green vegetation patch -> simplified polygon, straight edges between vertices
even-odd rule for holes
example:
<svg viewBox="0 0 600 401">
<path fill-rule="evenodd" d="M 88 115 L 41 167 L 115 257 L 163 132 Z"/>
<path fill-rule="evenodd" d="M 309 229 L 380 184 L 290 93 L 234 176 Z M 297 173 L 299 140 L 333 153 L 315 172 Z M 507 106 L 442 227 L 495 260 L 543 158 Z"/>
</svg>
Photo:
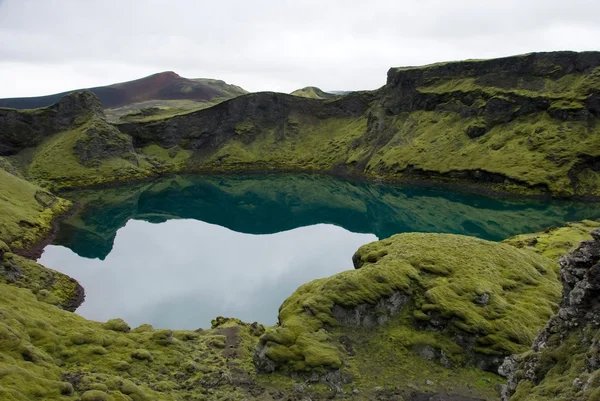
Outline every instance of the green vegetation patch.
<svg viewBox="0 0 600 401">
<path fill-rule="evenodd" d="M 234 320 L 209 330 L 187 331 L 154 330 L 150 327 L 125 333 L 125 322 L 116 319 L 103 324 L 86 320 L 77 315 L 39 301 L 29 290 L 0 283 L 0 398 L 4 400 L 136 400 L 199 400 L 252 398 L 247 390 L 256 388 L 251 361 L 252 348 L 257 340 L 251 325 Z M 227 347 L 215 346 L 215 338 L 221 338 Z M 291 380 L 282 378 L 284 386 L 291 386 Z M 272 399 L 268 396 L 259 396 L 255 399 Z"/>
<path fill-rule="evenodd" d="M 54 188 L 64 188 L 81 187 L 128 180 L 141 179 L 153 174 L 153 166 L 146 160 L 134 152 L 131 137 L 123 134 L 116 128 L 97 116 L 93 115 L 88 117 L 70 130 L 58 133 L 50 137 L 38 146 L 28 171 L 29 175 L 33 180 L 47 183 Z"/>
<path fill-rule="evenodd" d="M 550 337 L 550 343 L 538 354 L 529 352 L 516 357 L 520 366 L 526 366 L 529 361 L 536 367 L 535 371 L 526 373 L 523 369 L 516 372 L 517 379 L 521 379 L 515 393 L 510 399 L 514 401 L 544 401 L 548 400 L 565 401 L 576 400 L 595 401 L 600 400 L 600 371 L 596 370 L 591 373 L 581 373 L 586 371 L 586 362 L 594 358 L 590 344 L 598 344 L 600 340 L 600 331 L 589 326 L 581 330 L 574 330 L 567 334 L 557 333 Z M 527 380 L 535 376 L 537 381 Z"/>
<path fill-rule="evenodd" d="M 542 232 L 518 235 L 505 240 L 504 242 L 515 247 L 531 250 L 548 258 L 557 261 L 560 257 L 565 255 L 571 250 L 577 247 L 581 241 L 593 239 L 589 233 L 592 229 L 600 227 L 600 222 L 588 220 L 584 220 L 580 222 L 567 223 L 563 226 L 559 227 L 549 228 Z"/>
<path fill-rule="evenodd" d="M 442 350 L 459 364 L 469 362 L 468 352 L 455 345 L 459 337 L 472 337 L 475 341 L 475 354 L 501 356 L 524 351 L 530 346 L 535 335 L 557 308 L 560 297 L 560 286 L 557 266 L 547 258 L 503 244 L 455 235 L 414 233 L 398 235 L 360 247 L 354 257 L 355 265 L 360 266 L 358 270 L 344 272 L 325 279 L 316 280 L 302 286 L 284 302 L 280 309 L 278 326 L 268 330 L 261 338 L 261 352 L 281 368 L 299 371 L 318 368 L 337 369 L 343 365 L 344 357 L 339 342 L 335 341 L 328 329 L 342 326 L 335 316 L 335 307 L 354 308 L 364 305 L 381 305 L 381 301 L 399 292 L 409 300 L 408 305 L 414 317 L 403 330 L 414 340 L 420 335 L 420 341 Z M 419 329 L 436 329 L 419 323 L 428 319 L 444 321 L 437 329 L 443 336 L 426 333 L 418 334 Z"/>
<path fill-rule="evenodd" d="M 53 220 L 58 216 L 66 212 L 70 208 L 71 203 L 50 193 L 27 181 L 0 168 L 0 240 L 4 241 L 15 251 L 25 249 L 41 240 L 51 230 Z"/>
</svg>

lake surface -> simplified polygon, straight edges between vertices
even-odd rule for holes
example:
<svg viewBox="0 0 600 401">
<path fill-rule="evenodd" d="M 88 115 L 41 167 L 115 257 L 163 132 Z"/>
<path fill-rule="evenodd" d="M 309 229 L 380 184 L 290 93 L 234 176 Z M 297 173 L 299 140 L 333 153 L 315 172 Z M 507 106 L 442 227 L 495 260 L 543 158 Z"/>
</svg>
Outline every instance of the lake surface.
<svg viewBox="0 0 600 401">
<path fill-rule="evenodd" d="M 462 234 L 498 241 L 519 233 L 532 232 L 571 221 L 600 217 L 600 204 L 534 200 L 505 200 L 441 190 L 358 183 L 321 176 L 302 175 L 298 176 L 278 176 L 216 177 L 179 176 L 131 186 L 97 190 L 69 192 L 65 196 L 84 205 L 79 212 L 63 223 L 53 244 L 47 247 L 39 262 L 74 277 L 86 289 L 86 300 L 76 312 L 87 318 L 102 321 L 117 317 L 123 318 L 133 327 L 147 322 L 158 328 L 191 329 L 210 327 L 210 320 L 220 315 L 271 325 L 276 323 L 279 305 L 298 287 L 306 282 L 352 268 L 351 257 L 360 245 L 398 233 L 418 231 Z"/>
</svg>

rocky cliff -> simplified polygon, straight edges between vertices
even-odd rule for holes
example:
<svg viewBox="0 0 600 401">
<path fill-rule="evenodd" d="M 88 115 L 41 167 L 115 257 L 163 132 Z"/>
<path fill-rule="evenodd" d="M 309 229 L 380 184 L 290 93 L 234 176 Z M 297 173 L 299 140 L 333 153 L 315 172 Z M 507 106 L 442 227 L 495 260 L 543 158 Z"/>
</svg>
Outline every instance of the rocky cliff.
<svg viewBox="0 0 600 401">
<path fill-rule="evenodd" d="M 0 156 L 14 155 L 25 148 L 37 146 L 46 138 L 59 132 L 67 130 L 78 123 L 78 120 L 83 119 L 90 115 L 98 115 L 104 118 L 104 113 L 98 98 L 90 92 L 83 91 L 72 93 L 63 97 L 56 103 L 46 108 L 23 111 L 12 109 L 0 108 Z"/>
<path fill-rule="evenodd" d="M 591 232 L 592 240 L 582 242 L 577 249 L 560 259 L 563 292 L 560 310 L 550 320 L 536 338 L 531 351 L 514 357 L 508 358 L 501 367 L 500 372 L 508 377 L 508 384 L 504 390 L 503 399 L 520 400 L 597 400 L 600 394 L 600 229 L 596 229 Z"/>
<path fill-rule="evenodd" d="M 120 141 L 105 141 L 90 149 L 105 155 L 92 167 L 113 171 L 110 178 L 101 178 L 81 160 L 56 177 L 40 166 L 47 161 L 47 151 L 35 157 L 26 172 L 33 179 L 47 182 L 56 187 L 84 186 L 88 182 L 122 181 L 175 171 L 233 172 L 248 171 L 303 171 L 356 176 L 372 180 L 436 182 L 440 184 L 461 185 L 475 190 L 509 192 L 523 195 L 600 197 L 599 140 L 598 122 L 600 106 L 600 53 L 555 52 L 524 55 L 492 60 L 444 63 L 428 66 L 390 69 L 385 87 L 373 92 L 355 92 L 328 100 L 311 99 L 275 93 L 258 93 L 237 97 L 206 109 L 161 119 L 123 121 L 114 128 L 103 125 L 109 136 L 118 137 L 116 129 L 123 134 Z M 43 145 L 53 140 L 38 133 L 58 132 L 56 128 L 42 130 L 39 120 L 30 114 L 52 115 L 43 109 L 33 112 L 3 111 L 5 118 L 0 120 L 0 150 L 11 155 L 26 146 Z M 66 147 L 52 147 L 52 154 L 67 160 L 79 150 L 70 145 Z M 124 149 L 123 153 L 115 152 L 115 147 Z M 103 153 L 104 145 L 112 148 Z"/>
</svg>

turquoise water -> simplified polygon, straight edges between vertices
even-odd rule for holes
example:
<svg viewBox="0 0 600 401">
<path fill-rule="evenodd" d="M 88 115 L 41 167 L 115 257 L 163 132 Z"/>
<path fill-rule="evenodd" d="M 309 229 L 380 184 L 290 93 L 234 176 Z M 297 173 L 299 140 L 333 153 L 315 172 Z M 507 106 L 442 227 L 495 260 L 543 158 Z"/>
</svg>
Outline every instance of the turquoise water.
<svg viewBox="0 0 600 401">
<path fill-rule="evenodd" d="M 42 264 L 75 277 L 86 288 L 86 300 L 77 312 L 87 318 L 101 321 L 120 316 L 134 327 L 145 322 L 161 328 L 193 329 L 210 326 L 210 320 L 219 315 L 237 317 L 249 322 L 276 323 L 278 306 L 299 286 L 309 281 L 352 268 L 351 256 L 360 245 L 398 233 L 414 231 L 456 233 L 497 241 L 516 234 L 536 231 L 569 221 L 600 217 L 600 204 L 534 200 L 505 200 L 441 190 L 358 183 L 320 176 L 280 176 L 214 177 L 180 176 L 137 185 L 91 191 L 71 192 L 64 195 L 83 204 L 81 210 L 62 225 L 55 242 L 47 247 L 40 260 Z"/>
</svg>

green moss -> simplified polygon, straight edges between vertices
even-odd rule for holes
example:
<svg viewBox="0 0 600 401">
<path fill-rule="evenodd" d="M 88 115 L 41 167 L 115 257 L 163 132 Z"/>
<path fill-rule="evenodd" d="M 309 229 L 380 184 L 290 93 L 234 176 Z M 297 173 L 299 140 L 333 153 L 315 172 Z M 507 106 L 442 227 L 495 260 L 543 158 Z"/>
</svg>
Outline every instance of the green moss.
<svg viewBox="0 0 600 401">
<path fill-rule="evenodd" d="M 13 271 L 13 275 L 0 275 L 0 283 L 9 283 L 16 286 L 29 289 L 36 295 L 37 299 L 43 302 L 65 308 L 73 308 L 78 305 L 79 289 L 78 284 L 75 280 L 64 274 L 45 267 L 29 259 L 10 253 L 4 253 L 5 267 Z M 0 268 L 3 262 L 0 259 Z M 10 263 L 5 262 L 10 258 Z"/>
<path fill-rule="evenodd" d="M 52 135 L 37 147 L 28 171 L 29 176 L 36 181 L 48 184 L 57 189 L 61 188 L 82 187 L 124 180 L 142 179 L 155 173 L 151 164 L 138 154 L 133 153 L 131 138 L 121 133 L 114 127 L 96 116 L 91 116 L 69 130 Z"/>
<path fill-rule="evenodd" d="M 589 233 L 592 229 L 600 227 L 600 222 L 596 221 L 585 220 L 580 222 L 568 223 L 561 227 L 549 228 L 542 232 L 536 233 L 517 235 L 504 241 L 506 243 L 518 248 L 529 249 L 550 259 L 557 261 L 560 257 L 565 255 L 582 241 L 592 239 Z"/>
<path fill-rule="evenodd" d="M 510 399 L 517 401 L 540 401 L 550 399 L 560 401 L 567 401 L 576 399 L 594 401 L 598 399 L 598 390 L 600 383 L 600 376 L 597 371 L 591 374 L 583 374 L 586 359 L 591 356 L 585 353 L 589 350 L 589 344 L 600 340 L 598 331 L 594 329 L 587 332 L 583 330 L 573 331 L 566 336 L 559 338 L 557 334 L 551 337 L 552 343 L 538 355 L 527 353 L 520 357 L 526 362 L 529 358 L 539 358 L 535 365 L 537 369 L 534 373 L 539 382 L 532 382 L 526 379 L 520 381 L 516 392 Z M 575 378 L 587 384 L 581 388 L 574 385 Z"/>
<path fill-rule="evenodd" d="M 115 331 L 127 333 L 131 330 L 130 327 L 123 319 L 118 318 L 116 319 L 112 319 L 103 324 L 104 329 Z"/>
<path fill-rule="evenodd" d="M 0 168 L 0 209 L 0 239 L 14 249 L 19 250 L 25 249 L 35 244 L 48 234 L 51 229 L 53 220 L 58 216 L 66 212 L 72 204 L 64 199 L 57 197 L 27 181 L 11 174 Z"/>
<path fill-rule="evenodd" d="M 111 397 L 106 393 L 102 391 L 98 390 L 89 390 L 91 391 L 87 391 L 82 395 L 81 400 L 84 401 L 109 401 Z"/>
<path fill-rule="evenodd" d="M 208 395 L 208 399 L 228 396 L 234 399 L 259 399 L 234 384 L 242 380 L 252 384 L 255 376 L 252 367 L 251 356 L 256 338 L 249 334 L 249 325 L 243 324 L 235 326 L 236 338 L 231 341 L 235 346 L 235 356 L 224 357 L 224 348 L 214 348 L 208 343 L 215 337 L 226 338 L 215 329 L 189 336 L 189 332 L 172 332 L 173 340 L 168 347 L 158 343 L 155 334 L 162 331 L 125 332 L 106 329 L 103 324 L 86 320 L 77 315 L 40 302 L 29 290 L 18 288 L 12 285 L 0 284 L 0 364 L 0 398 L 11 400 L 42 399 L 46 400 L 79 399 L 106 394 L 109 400 L 181 400 Z M 230 379 L 217 380 L 224 375 Z M 188 338 L 185 342 L 174 338 Z M 197 366 L 191 370 L 185 366 Z"/>
<path fill-rule="evenodd" d="M 340 368 L 343 358 L 340 349 L 323 328 L 340 326 L 333 313 L 334 305 L 350 308 L 365 304 L 374 304 L 398 291 L 411 298 L 422 322 L 425 315 L 437 314 L 445 319 L 455 332 L 472 335 L 481 340 L 479 346 L 481 353 L 507 355 L 525 350 L 531 343 L 536 333 L 556 309 L 560 295 L 558 268 L 548 259 L 504 245 L 460 236 L 432 234 L 402 234 L 361 247 L 354 257 L 361 269 L 341 273 L 326 279 L 316 280 L 301 287 L 281 305 L 279 316 L 280 325 L 267 331 L 261 338 L 261 343 L 266 345 L 266 355 L 284 367 L 301 370 L 319 367 Z M 436 344 L 445 344 L 444 351 L 451 356 L 457 354 L 455 344 L 451 346 L 438 340 Z M 488 294 L 488 302 L 483 305 L 477 304 L 478 295 Z M 427 338 L 427 333 L 414 336 Z M 372 258 L 374 254 L 382 257 Z"/>
</svg>

